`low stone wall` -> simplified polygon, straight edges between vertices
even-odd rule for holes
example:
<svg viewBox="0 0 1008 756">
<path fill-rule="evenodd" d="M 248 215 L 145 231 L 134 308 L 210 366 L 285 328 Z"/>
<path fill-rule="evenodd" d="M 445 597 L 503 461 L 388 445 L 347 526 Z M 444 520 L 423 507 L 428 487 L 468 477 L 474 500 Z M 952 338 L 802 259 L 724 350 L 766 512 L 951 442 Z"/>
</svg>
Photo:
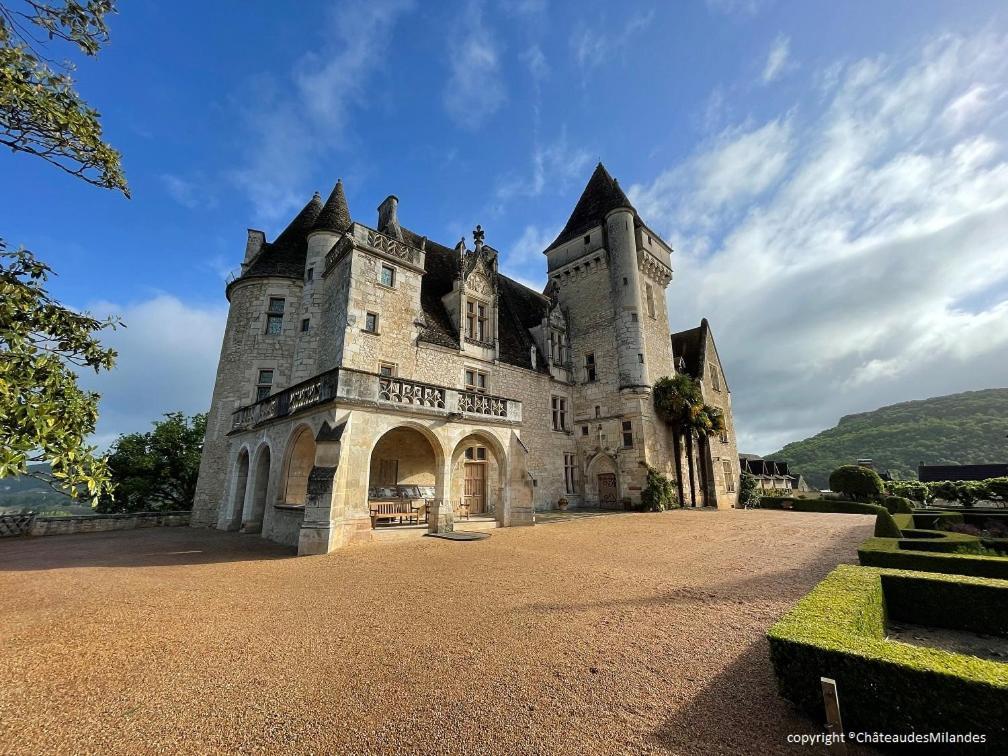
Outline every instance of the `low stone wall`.
<svg viewBox="0 0 1008 756">
<path fill-rule="evenodd" d="M 38 516 L 34 518 L 27 535 L 40 536 L 123 530 L 152 527 L 183 526 L 189 525 L 191 512 L 187 511 L 171 511 L 167 512 L 148 512 L 117 514 L 103 514 L 57 517 Z"/>
</svg>

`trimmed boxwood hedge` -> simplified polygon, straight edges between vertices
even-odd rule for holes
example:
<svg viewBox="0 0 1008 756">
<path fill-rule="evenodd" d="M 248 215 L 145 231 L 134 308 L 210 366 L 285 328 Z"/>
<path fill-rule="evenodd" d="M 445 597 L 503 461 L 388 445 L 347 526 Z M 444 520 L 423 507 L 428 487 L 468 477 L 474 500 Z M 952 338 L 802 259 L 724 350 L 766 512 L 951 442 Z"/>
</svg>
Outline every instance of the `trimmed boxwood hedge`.
<svg viewBox="0 0 1008 756">
<path fill-rule="evenodd" d="M 922 733 L 933 732 L 986 733 L 986 744 L 944 745 L 943 752 L 1002 753 L 1008 738 L 1008 664 L 940 650 L 885 640 L 886 606 L 892 604 L 893 619 L 911 602 L 933 603 L 931 596 L 953 601 L 960 615 L 970 614 L 976 602 L 985 601 L 997 608 L 1000 623 L 1008 619 L 1008 582 L 920 573 L 903 573 L 921 583 L 889 581 L 884 585 L 880 576 L 900 573 L 841 564 L 767 633 L 780 694 L 821 722 L 824 710 L 820 677 L 836 679 L 845 731 L 851 732 Z M 916 614 L 908 609 L 907 617 L 923 617 L 925 612 L 939 609 L 916 607 Z M 968 622 L 962 616 L 950 617 L 959 628 Z M 953 589 L 940 584 L 944 582 L 957 584 Z"/>
<path fill-rule="evenodd" d="M 959 553 L 943 553 L 935 551 L 916 550 L 917 543 L 912 539 L 876 538 L 869 539 L 860 545 L 858 552 L 860 565 L 883 568 L 893 568 L 945 574 L 973 576 L 1008 580 L 1008 557 L 996 557 Z"/>
<path fill-rule="evenodd" d="M 1008 586 L 998 581 L 966 581 L 950 579 L 937 580 L 932 576 L 925 577 L 918 573 L 890 571 L 880 574 L 887 617 L 900 621 L 933 627 L 955 629 L 996 636 L 1008 636 Z"/>
<path fill-rule="evenodd" d="M 875 504 L 850 501 L 827 499 L 798 499 L 786 497 L 762 497 L 759 506 L 764 509 L 778 509 L 805 512 L 858 514 L 876 515 L 875 530 L 875 537 L 883 537 L 898 538 L 902 535 L 900 529 L 889 512 L 885 507 Z"/>
</svg>

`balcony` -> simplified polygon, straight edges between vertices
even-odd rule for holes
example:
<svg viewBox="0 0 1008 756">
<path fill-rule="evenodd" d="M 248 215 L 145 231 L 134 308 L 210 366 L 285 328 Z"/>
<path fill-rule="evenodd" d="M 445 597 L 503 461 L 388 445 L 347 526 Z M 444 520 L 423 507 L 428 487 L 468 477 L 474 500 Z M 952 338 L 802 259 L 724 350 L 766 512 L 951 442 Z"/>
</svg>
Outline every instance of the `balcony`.
<svg viewBox="0 0 1008 756">
<path fill-rule="evenodd" d="M 232 420 L 232 431 L 246 430 L 315 406 L 332 402 L 338 405 L 384 407 L 400 412 L 440 416 L 450 419 L 484 420 L 517 424 L 522 422 L 522 403 L 517 400 L 410 380 L 343 368 L 326 372 L 235 411 Z"/>
</svg>

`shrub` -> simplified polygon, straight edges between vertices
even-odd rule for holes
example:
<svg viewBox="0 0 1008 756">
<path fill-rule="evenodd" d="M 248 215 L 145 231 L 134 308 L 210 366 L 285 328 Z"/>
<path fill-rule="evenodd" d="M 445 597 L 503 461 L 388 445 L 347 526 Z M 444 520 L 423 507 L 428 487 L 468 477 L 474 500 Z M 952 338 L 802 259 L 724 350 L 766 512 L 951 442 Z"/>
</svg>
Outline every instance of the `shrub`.
<svg viewBox="0 0 1008 756">
<path fill-rule="evenodd" d="M 884 497 L 882 503 L 891 514 L 909 514 L 913 512 L 912 502 L 908 499 L 901 496 L 889 495 Z"/>
<path fill-rule="evenodd" d="M 641 495 L 641 504 L 643 509 L 647 511 L 664 511 L 680 506 L 674 485 L 671 480 L 659 471 L 649 466 L 647 474 L 647 484 Z"/>
<path fill-rule="evenodd" d="M 901 569 L 944 574 L 954 574 L 993 578 L 1008 580 L 1008 558 L 972 553 L 964 553 L 917 550 L 915 541 L 876 537 L 867 540 L 859 546 L 858 555 L 860 564 L 866 566 Z M 951 545 L 956 549 L 960 544 L 954 540 Z"/>
<path fill-rule="evenodd" d="M 922 503 L 927 503 L 931 499 L 929 490 L 927 484 L 916 481 L 888 481 L 884 483 L 885 491 L 890 495 L 904 497 L 911 500 Z"/>
<path fill-rule="evenodd" d="M 761 507 L 765 509 L 777 509 L 807 512 L 857 514 L 867 514 L 876 516 L 875 527 L 875 537 L 898 538 L 903 534 L 893 517 L 885 507 L 875 504 L 864 502 L 847 501 L 831 499 L 818 499 L 808 500 L 785 497 L 766 497 L 761 500 Z"/>
<path fill-rule="evenodd" d="M 745 508 L 753 506 L 759 503 L 759 496 L 757 492 L 757 481 L 754 475 L 747 472 L 742 472 L 741 476 L 738 500 L 738 506 Z"/>
<path fill-rule="evenodd" d="M 831 489 L 842 493 L 856 500 L 868 500 L 879 497 L 883 494 L 884 489 L 882 480 L 874 470 L 858 465 L 845 465 L 836 469 L 830 474 L 829 483 Z"/>
<path fill-rule="evenodd" d="M 937 482 L 931 482 L 926 484 L 929 490 L 931 499 L 939 498 L 951 502 L 958 501 L 959 493 L 955 482 L 949 481 L 939 481 Z"/>
<path fill-rule="evenodd" d="M 874 732 L 984 732 L 987 744 L 971 744 L 949 750 L 997 753 L 1008 735 L 1008 719 L 993 713 L 1008 710 L 1008 679 L 1001 663 L 938 649 L 886 641 L 885 616 L 901 621 L 937 624 L 957 629 L 1002 633 L 1007 622 L 1008 587 L 996 581 L 968 577 L 895 572 L 840 565 L 768 632 L 771 658 L 781 695 L 821 721 L 823 710 L 820 676 L 834 678 L 843 698 L 844 727 L 849 731 Z"/>
</svg>

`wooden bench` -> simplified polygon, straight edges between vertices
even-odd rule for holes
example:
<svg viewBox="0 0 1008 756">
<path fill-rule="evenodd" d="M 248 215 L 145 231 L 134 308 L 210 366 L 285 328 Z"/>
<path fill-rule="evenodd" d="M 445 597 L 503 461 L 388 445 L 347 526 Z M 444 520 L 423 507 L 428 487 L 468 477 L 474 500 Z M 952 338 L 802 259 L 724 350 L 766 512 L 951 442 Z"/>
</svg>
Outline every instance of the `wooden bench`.
<svg viewBox="0 0 1008 756">
<path fill-rule="evenodd" d="M 410 501 L 401 499 L 397 500 L 374 502 L 370 502 L 370 517 L 373 530 L 380 520 L 398 520 L 400 524 L 406 519 L 413 522 L 417 522 L 418 514 L 417 510 Z"/>
</svg>

